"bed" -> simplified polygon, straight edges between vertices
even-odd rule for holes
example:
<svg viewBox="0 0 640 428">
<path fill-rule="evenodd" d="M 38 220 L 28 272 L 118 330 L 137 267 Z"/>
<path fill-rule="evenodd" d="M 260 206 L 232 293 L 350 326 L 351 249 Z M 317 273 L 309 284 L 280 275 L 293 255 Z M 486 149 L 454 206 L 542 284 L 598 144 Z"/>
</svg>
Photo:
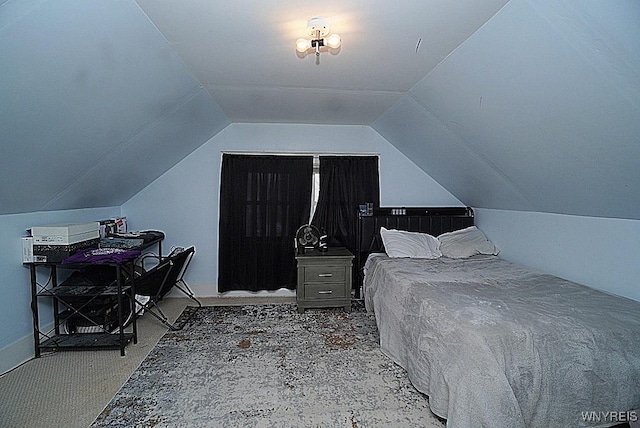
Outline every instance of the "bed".
<svg viewBox="0 0 640 428">
<path fill-rule="evenodd" d="M 385 252 L 380 231 L 401 223 L 410 231 L 438 236 L 445 242 L 448 235 L 461 235 L 474 228 L 472 212 L 468 209 L 466 213 L 437 214 L 437 229 L 432 229 L 433 219 L 401 220 L 383 210 L 368 218 L 361 217 L 357 252 L 363 260 L 363 292 L 367 309 L 375 313 L 382 352 L 406 370 L 414 386 L 429 397 L 430 407 L 435 414 L 446 419 L 449 427 L 533 427 L 610 426 L 622 422 L 635 422 L 640 416 L 640 326 L 640 304 L 508 262 L 495 255 L 498 248 L 461 258 L 449 253 L 428 258 L 406 257 L 390 257 Z M 434 217 L 432 209 L 423 209 L 424 213 L 414 213 L 406 216 Z"/>
</svg>

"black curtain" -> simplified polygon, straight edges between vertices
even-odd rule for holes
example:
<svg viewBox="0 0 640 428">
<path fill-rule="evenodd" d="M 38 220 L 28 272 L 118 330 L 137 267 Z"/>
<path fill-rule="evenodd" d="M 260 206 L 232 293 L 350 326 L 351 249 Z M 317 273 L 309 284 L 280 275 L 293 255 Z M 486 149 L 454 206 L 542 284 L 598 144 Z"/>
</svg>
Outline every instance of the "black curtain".
<svg viewBox="0 0 640 428">
<path fill-rule="evenodd" d="M 354 254 L 356 250 L 357 220 L 358 205 L 370 202 L 377 208 L 379 204 L 379 181 L 378 156 L 320 156 L 320 191 L 317 204 L 312 223 L 327 232 L 329 246 L 344 246 Z"/>
<path fill-rule="evenodd" d="M 313 166 L 313 156 L 232 155 L 224 154 L 222 162 L 220 200 L 219 247 L 219 265 L 218 288 L 220 292 L 235 290 L 275 290 L 281 288 L 295 289 L 297 280 L 294 250 L 294 237 L 299 226 L 307 223 L 310 213 Z"/>
</svg>

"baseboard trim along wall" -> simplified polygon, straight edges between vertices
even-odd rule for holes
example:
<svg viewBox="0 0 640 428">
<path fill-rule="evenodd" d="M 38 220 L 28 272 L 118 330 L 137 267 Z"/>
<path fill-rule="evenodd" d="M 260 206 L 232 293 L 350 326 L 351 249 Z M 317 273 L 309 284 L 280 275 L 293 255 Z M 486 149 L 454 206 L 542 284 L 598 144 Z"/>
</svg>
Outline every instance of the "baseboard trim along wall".
<svg viewBox="0 0 640 428">
<path fill-rule="evenodd" d="M 34 343 L 33 334 L 30 334 L 7 346 L 1 349 L 0 350 L 0 376 L 31 359 L 34 358 Z"/>
</svg>

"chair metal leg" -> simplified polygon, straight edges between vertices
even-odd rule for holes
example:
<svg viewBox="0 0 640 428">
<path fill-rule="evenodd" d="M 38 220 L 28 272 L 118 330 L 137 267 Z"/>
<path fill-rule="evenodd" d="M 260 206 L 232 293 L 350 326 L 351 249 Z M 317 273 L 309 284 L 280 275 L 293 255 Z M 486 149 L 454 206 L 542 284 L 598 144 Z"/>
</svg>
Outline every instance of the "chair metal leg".
<svg viewBox="0 0 640 428">
<path fill-rule="evenodd" d="M 185 279 L 180 279 L 175 283 L 175 287 L 192 300 L 196 302 L 198 306 L 198 307 L 202 307 L 202 303 L 195 297 L 195 295 L 188 285 L 184 280 Z"/>
<path fill-rule="evenodd" d="M 136 315 L 138 315 L 140 311 L 144 310 L 149 313 L 156 318 L 165 325 L 171 330 L 179 330 L 173 324 L 168 321 L 168 318 L 159 307 L 155 302 L 153 305 L 147 305 L 149 304 L 143 305 L 141 303 L 141 307 Z M 157 309 L 158 313 L 155 312 Z"/>
</svg>

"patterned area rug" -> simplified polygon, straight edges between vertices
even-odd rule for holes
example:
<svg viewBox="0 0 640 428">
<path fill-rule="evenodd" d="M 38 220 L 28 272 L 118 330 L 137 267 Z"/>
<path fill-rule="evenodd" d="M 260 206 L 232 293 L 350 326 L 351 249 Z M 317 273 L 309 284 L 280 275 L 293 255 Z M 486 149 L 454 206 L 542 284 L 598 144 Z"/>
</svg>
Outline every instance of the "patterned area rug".
<svg viewBox="0 0 640 428">
<path fill-rule="evenodd" d="M 444 427 L 443 423 L 429 411 L 427 398 L 412 386 L 404 371 L 381 353 L 375 319 L 358 303 L 354 303 L 352 313 L 345 313 L 340 309 L 309 310 L 299 315 L 294 304 L 230 307 L 187 308 L 179 320 L 184 324 L 182 330 L 168 332 L 151 352 L 92 425 L 96 427 L 326 427 Z"/>
</svg>

